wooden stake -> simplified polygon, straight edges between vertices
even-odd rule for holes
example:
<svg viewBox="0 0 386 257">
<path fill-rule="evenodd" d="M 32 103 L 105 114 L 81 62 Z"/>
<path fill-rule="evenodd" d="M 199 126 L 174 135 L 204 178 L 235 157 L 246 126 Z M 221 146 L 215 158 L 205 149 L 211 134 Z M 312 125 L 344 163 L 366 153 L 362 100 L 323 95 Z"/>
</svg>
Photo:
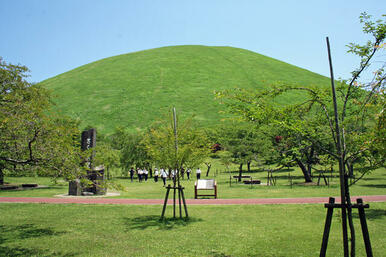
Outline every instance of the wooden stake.
<svg viewBox="0 0 386 257">
<path fill-rule="evenodd" d="M 347 257 L 349 256 L 348 239 L 347 223 L 346 204 L 345 206 L 346 200 L 345 184 L 344 173 L 344 154 L 342 151 L 342 147 L 340 131 L 337 103 L 335 89 L 333 69 L 331 55 L 330 46 L 328 37 L 326 37 L 327 46 L 329 63 L 330 68 L 331 82 L 333 100 L 334 110 L 335 125 L 336 141 L 336 146 L 339 163 L 340 188 L 341 193 L 342 213 L 342 222 L 343 240 L 344 256 Z"/>
</svg>

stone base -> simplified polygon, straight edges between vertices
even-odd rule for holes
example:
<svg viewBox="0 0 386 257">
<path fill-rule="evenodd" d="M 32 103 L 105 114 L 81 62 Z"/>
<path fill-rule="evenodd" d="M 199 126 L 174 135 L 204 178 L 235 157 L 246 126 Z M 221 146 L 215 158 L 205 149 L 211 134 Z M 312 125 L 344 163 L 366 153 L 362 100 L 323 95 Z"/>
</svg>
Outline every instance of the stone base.
<svg viewBox="0 0 386 257">
<path fill-rule="evenodd" d="M 81 184 L 79 179 L 75 179 L 77 180 L 70 181 L 69 184 L 69 189 L 68 193 L 69 195 L 80 196 L 82 193 L 82 189 Z"/>
</svg>

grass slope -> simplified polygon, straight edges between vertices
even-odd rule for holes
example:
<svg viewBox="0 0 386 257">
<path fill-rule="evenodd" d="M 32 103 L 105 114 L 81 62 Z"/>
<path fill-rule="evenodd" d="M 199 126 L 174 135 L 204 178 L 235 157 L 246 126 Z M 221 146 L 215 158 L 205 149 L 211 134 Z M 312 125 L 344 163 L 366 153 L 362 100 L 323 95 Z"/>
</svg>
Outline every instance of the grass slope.
<svg viewBox="0 0 386 257">
<path fill-rule="evenodd" d="M 58 96 L 56 100 L 56 109 L 66 114 L 81 120 L 82 126 L 91 125 L 96 126 L 98 130 L 110 134 L 116 126 L 124 126 L 132 130 L 145 128 L 156 119 L 163 115 L 174 105 L 183 117 L 189 117 L 195 113 L 195 120 L 202 126 L 213 126 L 226 116 L 219 113 L 222 107 L 214 98 L 213 91 L 237 87 L 250 88 L 262 88 L 276 81 L 281 81 L 306 85 L 328 85 L 328 78 L 300 68 L 247 50 L 229 47 L 189 46 L 171 46 L 126 54 L 103 59 L 83 66 L 41 82 L 45 87 L 53 90 L 54 94 Z"/>
</svg>

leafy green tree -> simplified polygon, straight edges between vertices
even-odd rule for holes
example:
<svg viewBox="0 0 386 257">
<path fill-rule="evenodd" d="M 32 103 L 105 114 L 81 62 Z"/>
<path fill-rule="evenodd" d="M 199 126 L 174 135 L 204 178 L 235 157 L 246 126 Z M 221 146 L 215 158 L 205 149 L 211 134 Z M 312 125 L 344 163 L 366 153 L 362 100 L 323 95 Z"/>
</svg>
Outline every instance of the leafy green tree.
<svg viewBox="0 0 386 257">
<path fill-rule="evenodd" d="M 93 159 L 94 165 L 95 166 L 103 165 L 105 169 L 107 179 L 110 179 L 112 175 L 111 172 L 111 168 L 115 168 L 120 166 L 120 151 L 112 148 L 112 147 L 108 142 L 104 141 L 99 141 L 96 146 L 94 150 L 95 150 L 95 155 Z"/>
<path fill-rule="evenodd" d="M 70 179 L 77 176 L 83 171 L 79 166 L 79 152 L 78 142 L 79 132 L 77 128 L 78 123 L 68 118 L 50 113 L 51 99 L 49 92 L 45 89 L 37 85 L 33 85 L 25 80 L 27 68 L 23 66 L 9 64 L 0 59 L 0 183 L 3 183 L 4 171 L 19 171 L 18 167 L 23 167 L 23 170 L 35 171 L 39 169 L 39 173 L 55 177 L 61 176 Z"/>
<path fill-rule="evenodd" d="M 371 35 L 373 39 L 362 45 L 352 43 L 348 45 L 350 52 L 360 57 L 360 63 L 358 69 L 354 70 L 350 79 L 339 83 L 337 90 L 337 95 L 341 101 L 337 101 L 334 86 L 332 92 L 324 89 L 308 86 L 275 84 L 270 90 L 259 92 L 252 92 L 240 89 L 232 91 L 218 92 L 218 97 L 222 97 L 231 108 L 233 112 L 239 114 L 247 120 L 259 123 L 266 123 L 284 128 L 293 135 L 297 135 L 303 140 L 316 147 L 319 151 L 329 155 L 339 163 L 339 167 L 342 203 L 347 204 L 348 218 L 351 234 L 351 254 L 355 257 L 355 232 L 352 220 L 350 195 L 347 179 L 352 172 L 354 164 L 361 165 L 362 175 L 385 164 L 385 159 L 385 110 L 384 90 L 386 75 L 384 71 L 385 61 L 375 71 L 373 80 L 369 83 L 360 83 L 359 79 L 363 72 L 370 67 L 377 53 L 384 48 L 384 42 L 386 35 L 386 20 L 373 21 L 370 16 L 365 13 L 360 16 L 364 33 Z M 290 105 L 279 105 L 273 100 L 291 91 L 301 91 L 306 93 L 302 102 Z M 342 208 L 342 222 L 345 245 L 345 256 L 348 256 L 347 227 L 346 212 Z M 335 81 L 332 75 L 331 81 L 333 86 Z M 331 102 L 335 103 L 332 107 Z"/>
<path fill-rule="evenodd" d="M 247 164 L 248 170 L 250 172 L 250 164 L 254 161 L 258 162 L 259 160 L 264 161 L 267 159 L 265 158 L 271 154 L 274 149 L 271 141 L 268 135 L 263 133 L 263 131 L 256 127 L 249 124 L 242 123 L 238 123 L 233 126 L 226 126 L 219 129 L 218 134 L 218 140 L 225 150 L 229 152 L 229 155 L 223 155 L 223 160 L 227 162 L 230 159 L 234 163 L 239 165 L 239 180 L 241 180 L 243 169 L 242 169 L 244 164 Z"/>
<path fill-rule="evenodd" d="M 132 166 L 141 167 L 146 167 L 151 168 L 147 166 L 149 166 L 151 162 L 150 158 L 146 151 L 145 147 L 142 142 L 143 138 L 143 134 L 141 133 L 133 134 L 129 132 L 123 128 L 117 128 L 113 134 L 110 139 L 112 145 L 116 148 L 114 149 L 120 150 L 120 160 L 121 166 L 123 170 L 128 171 Z"/>
<path fill-rule="evenodd" d="M 178 137 L 177 141 L 178 147 L 178 151 L 176 151 L 175 137 L 173 123 L 168 119 L 165 120 L 155 123 L 145 135 L 142 142 L 146 148 L 146 150 L 152 161 L 159 167 L 170 168 L 181 170 L 182 167 L 186 167 L 191 168 L 196 167 L 201 164 L 210 153 L 210 144 L 205 132 L 202 130 L 194 128 L 190 119 L 183 122 L 178 123 L 177 132 Z"/>
</svg>

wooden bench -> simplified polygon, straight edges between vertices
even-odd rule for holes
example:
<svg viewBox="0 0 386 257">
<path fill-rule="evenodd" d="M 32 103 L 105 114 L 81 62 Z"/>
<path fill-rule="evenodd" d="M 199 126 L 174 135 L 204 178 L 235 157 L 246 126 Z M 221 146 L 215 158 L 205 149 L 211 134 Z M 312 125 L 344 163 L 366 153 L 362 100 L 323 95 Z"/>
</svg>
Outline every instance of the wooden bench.
<svg viewBox="0 0 386 257">
<path fill-rule="evenodd" d="M 261 184 L 261 180 L 255 179 L 250 178 L 252 179 L 250 180 L 244 180 L 243 183 L 246 184 Z"/>
<path fill-rule="evenodd" d="M 238 176 L 233 176 L 233 180 L 234 179 L 237 181 L 235 182 L 239 182 L 239 177 L 241 182 L 242 179 L 251 179 L 251 176 L 249 175 L 242 175 L 240 179 L 240 176 L 236 175 Z"/>
<path fill-rule="evenodd" d="M 200 179 L 195 182 L 195 199 L 197 199 L 199 195 L 200 196 L 214 196 L 215 199 L 217 199 L 217 185 L 215 180 L 213 179 Z M 210 190 L 214 190 L 214 193 L 212 194 L 198 194 L 199 189 L 200 190 L 206 190 L 204 191 Z"/>
</svg>

